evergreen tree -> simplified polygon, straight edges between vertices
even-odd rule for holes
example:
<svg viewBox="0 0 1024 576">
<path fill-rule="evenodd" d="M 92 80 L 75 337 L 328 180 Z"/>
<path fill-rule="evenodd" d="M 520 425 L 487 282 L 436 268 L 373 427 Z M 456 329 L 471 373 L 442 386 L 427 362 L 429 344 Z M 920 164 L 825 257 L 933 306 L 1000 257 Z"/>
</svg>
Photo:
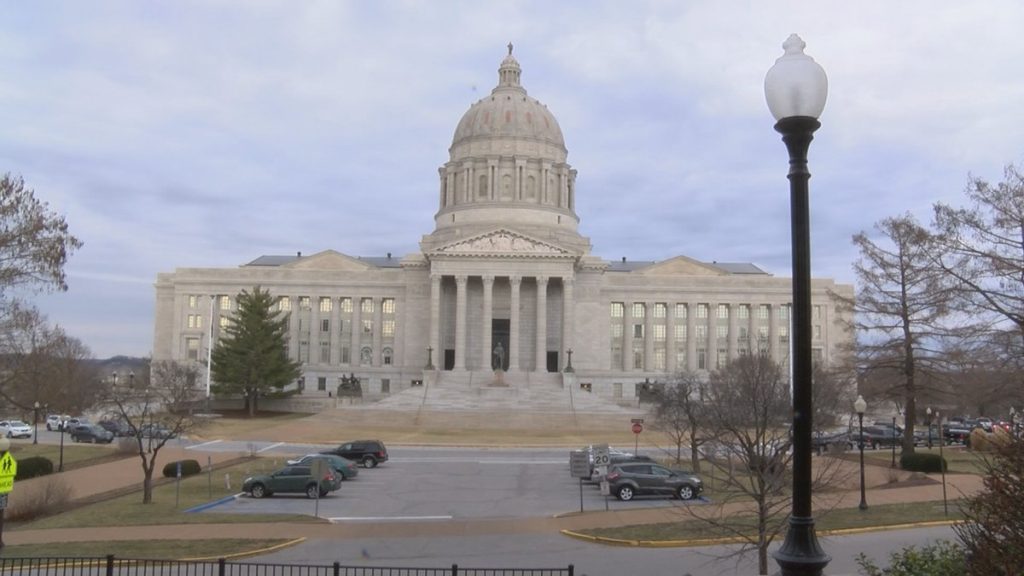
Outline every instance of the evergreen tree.
<svg viewBox="0 0 1024 576">
<path fill-rule="evenodd" d="M 213 389 L 218 393 L 241 394 L 245 400 L 246 408 L 250 416 L 256 415 L 258 396 L 282 389 L 301 375 L 301 364 L 288 358 L 287 344 L 288 318 L 277 314 L 275 310 L 277 301 L 270 293 L 257 286 L 250 292 L 244 290 L 237 296 L 237 310 L 230 318 L 223 335 L 212 353 L 212 377 L 216 384 Z"/>
</svg>

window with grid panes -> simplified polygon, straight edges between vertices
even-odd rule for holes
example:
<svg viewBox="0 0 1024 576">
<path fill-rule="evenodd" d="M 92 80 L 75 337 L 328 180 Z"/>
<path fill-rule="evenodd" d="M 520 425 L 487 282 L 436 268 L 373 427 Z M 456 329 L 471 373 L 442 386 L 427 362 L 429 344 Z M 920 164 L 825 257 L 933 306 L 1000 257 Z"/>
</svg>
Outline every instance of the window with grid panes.
<svg viewBox="0 0 1024 576">
<path fill-rule="evenodd" d="M 666 326 L 663 324 L 653 324 L 654 336 L 654 341 L 666 341 Z"/>
<path fill-rule="evenodd" d="M 610 314 L 612 318 L 624 318 L 624 303 L 620 302 L 611 302 Z"/>
<path fill-rule="evenodd" d="M 383 320 L 382 327 L 382 333 L 383 337 L 388 338 L 394 337 L 395 333 L 395 320 Z"/>
<path fill-rule="evenodd" d="M 344 313 L 353 313 L 353 304 L 351 298 L 346 297 L 340 299 L 340 311 Z"/>
<path fill-rule="evenodd" d="M 366 314 L 372 314 L 374 311 L 374 300 L 371 298 L 363 298 L 360 305 L 361 313 Z"/>
<path fill-rule="evenodd" d="M 687 304 L 683 303 L 676 303 L 675 306 L 675 317 L 678 319 L 686 319 L 688 311 Z"/>
<path fill-rule="evenodd" d="M 304 311 L 307 310 L 311 310 L 311 300 L 309 296 L 299 296 L 299 309 Z"/>
<path fill-rule="evenodd" d="M 281 296 L 278 300 L 278 311 L 290 311 L 292 307 L 291 306 L 291 301 L 289 296 Z"/>
<path fill-rule="evenodd" d="M 636 302 L 632 304 L 632 317 L 635 319 L 643 319 L 645 316 L 645 304 L 640 302 Z"/>
<path fill-rule="evenodd" d="M 666 316 L 667 307 L 665 303 L 654 303 L 654 318 L 665 318 Z"/>
<path fill-rule="evenodd" d="M 328 313 L 332 311 L 332 306 L 333 300 L 329 297 L 319 297 L 319 311 L 321 312 Z"/>
<path fill-rule="evenodd" d="M 231 300 L 229 296 L 224 295 L 219 297 L 219 308 L 222 310 L 231 310 Z"/>
<path fill-rule="evenodd" d="M 385 315 L 393 315 L 395 312 L 395 298 L 384 298 L 382 301 L 382 313 Z"/>
<path fill-rule="evenodd" d="M 729 319 L 730 308 L 728 304 L 718 304 L 717 309 L 717 315 L 718 319 Z"/>
<path fill-rule="evenodd" d="M 697 304 L 697 311 L 696 317 L 703 319 L 708 317 L 708 304 Z"/>
</svg>

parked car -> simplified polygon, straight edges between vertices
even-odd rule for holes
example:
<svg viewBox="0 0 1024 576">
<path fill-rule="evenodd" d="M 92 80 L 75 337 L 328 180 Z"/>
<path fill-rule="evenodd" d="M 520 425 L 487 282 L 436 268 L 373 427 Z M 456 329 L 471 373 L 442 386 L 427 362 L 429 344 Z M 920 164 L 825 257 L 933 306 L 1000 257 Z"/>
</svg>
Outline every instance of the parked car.
<svg viewBox="0 0 1024 576">
<path fill-rule="evenodd" d="M 83 425 L 88 425 L 90 424 L 86 418 L 82 417 L 71 417 L 66 419 L 65 418 L 61 431 L 68 432 L 78 426 Z"/>
<path fill-rule="evenodd" d="M 110 432 L 97 425 L 87 424 L 81 424 L 69 429 L 70 431 L 70 436 L 73 442 L 106 443 L 112 442 L 114 435 Z"/>
<path fill-rule="evenodd" d="M 898 445 L 902 442 L 902 438 L 899 434 L 895 434 L 893 428 L 889 427 L 869 426 L 863 427 L 863 440 L 865 447 L 869 447 L 875 449 L 882 447 L 888 448 L 894 445 Z M 853 432 L 853 438 L 859 442 L 859 430 Z"/>
<path fill-rule="evenodd" d="M 27 423 L 19 420 L 5 420 L 0 422 L 0 433 L 1 433 L 8 438 L 29 438 L 32 436 L 33 430 Z"/>
<path fill-rule="evenodd" d="M 642 462 L 631 462 L 610 466 L 606 477 L 611 493 L 623 501 L 628 501 L 639 495 L 659 495 L 675 497 L 684 500 L 693 499 L 701 493 L 703 486 L 700 478 L 690 472 L 669 469 L 654 463 Z"/>
<path fill-rule="evenodd" d="M 48 414 L 46 417 L 46 429 L 49 431 L 55 431 L 62 430 L 65 422 L 71 417 L 67 415 L 53 414 Z"/>
<path fill-rule="evenodd" d="M 308 454 L 298 458 L 289 460 L 286 463 L 290 465 L 310 466 L 312 461 L 316 459 L 324 459 L 332 469 L 341 476 L 341 480 L 349 480 L 358 476 L 358 468 L 355 462 L 342 457 L 331 454 Z"/>
<path fill-rule="evenodd" d="M 942 425 L 942 434 L 948 444 L 956 443 L 961 444 L 967 444 L 972 428 L 964 423 L 949 422 Z"/>
<path fill-rule="evenodd" d="M 359 440 L 345 443 L 344 443 L 333 449 L 322 451 L 321 454 L 332 454 L 358 462 L 367 468 L 372 468 L 383 462 L 388 461 L 388 454 L 385 445 L 380 440 Z"/>
<path fill-rule="evenodd" d="M 114 420 L 100 420 L 97 424 L 104 429 L 112 433 L 116 437 L 134 436 L 134 433 L 131 427 L 125 422 Z"/>
<path fill-rule="evenodd" d="M 948 444 L 943 434 L 936 426 L 931 426 L 933 427 L 922 429 L 914 429 L 914 440 L 915 446 L 937 445 L 941 442 L 945 444 Z"/>
<path fill-rule="evenodd" d="M 857 439 L 855 435 L 851 433 L 849 429 L 844 427 L 825 430 L 816 431 L 812 437 L 812 446 L 819 454 L 826 449 L 838 450 L 853 449 L 857 447 Z"/>
<path fill-rule="evenodd" d="M 144 424 L 139 429 L 142 437 L 145 438 L 167 439 L 174 438 L 177 436 L 174 431 L 159 423 L 152 424 Z"/>
<path fill-rule="evenodd" d="M 270 474 L 255 475 L 245 479 L 241 489 L 255 498 L 261 498 L 278 493 L 304 493 L 308 498 L 313 499 L 325 496 L 329 493 L 338 490 L 341 486 L 340 477 L 332 470 L 328 468 L 319 482 L 319 491 L 317 479 L 313 477 L 309 466 L 287 466 Z"/>
</svg>

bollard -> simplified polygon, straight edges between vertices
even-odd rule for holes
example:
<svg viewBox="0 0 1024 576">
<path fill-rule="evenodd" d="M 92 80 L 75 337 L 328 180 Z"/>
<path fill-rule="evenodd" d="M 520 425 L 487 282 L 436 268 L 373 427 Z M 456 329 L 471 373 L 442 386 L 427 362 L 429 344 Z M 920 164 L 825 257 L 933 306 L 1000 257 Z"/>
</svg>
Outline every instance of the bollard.
<svg viewBox="0 0 1024 576">
<path fill-rule="evenodd" d="M 225 489 L 228 491 L 232 490 L 231 489 L 230 477 L 230 473 L 225 473 L 224 477 L 225 485 Z"/>
</svg>

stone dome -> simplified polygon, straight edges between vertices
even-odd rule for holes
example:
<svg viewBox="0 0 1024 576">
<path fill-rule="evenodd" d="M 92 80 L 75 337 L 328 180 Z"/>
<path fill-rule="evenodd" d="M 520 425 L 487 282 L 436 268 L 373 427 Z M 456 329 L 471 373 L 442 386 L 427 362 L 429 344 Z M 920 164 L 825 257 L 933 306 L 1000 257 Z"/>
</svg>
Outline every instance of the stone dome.
<svg viewBox="0 0 1024 576">
<path fill-rule="evenodd" d="M 499 82 L 490 95 L 474 103 L 458 123 L 453 139 L 451 151 L 454 160 L 458 157 L 457 151 L 464 145 L 471 144 L 475 141 L 499 139 L 514 139 L 532 141 L 565 151 L 564 139 L 558 122 L 545 105 L 530 97 L 520 83 L 521 67 L 512 54 L 510 45 L 508 54 L 499 66 Z"/>
</svg>

